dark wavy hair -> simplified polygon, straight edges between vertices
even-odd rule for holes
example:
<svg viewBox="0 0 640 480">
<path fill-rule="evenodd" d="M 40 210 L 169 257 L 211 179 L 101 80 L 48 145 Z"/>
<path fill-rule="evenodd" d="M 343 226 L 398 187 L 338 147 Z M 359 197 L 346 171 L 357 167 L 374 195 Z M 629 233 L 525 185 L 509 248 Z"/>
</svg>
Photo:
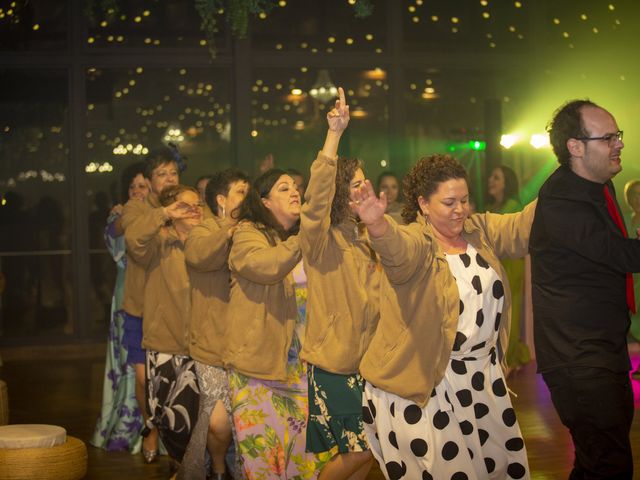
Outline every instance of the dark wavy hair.
<svg viewBox="0 0 640 480">
<path fill-rule="evenodd" d="M 566 103 L 556 110 L 552 119 L 547 126 L 547 130 L 553 150 L 560 164 L 570 166 L 571 155 L 567 147 L 567 141 L 571 138 L 576 138 L 589 136 L 584 127 L 581 111 L 584 106 L 600 108 L 598 105 L 587 99 L 575 100 Z"/>
<path fill-rule="evenodd" d="M 420 208 L 418 200 L 421 195 L 426 200 L 435 192 L 440 184 L 451 179 L 463 179 L 467 182 L 467 173 L 465 169 L 456 159 L 449 155 L 435 154 L 421 158 L 411 169 L 404 179 L 404 198 L 405 198 L 402 216 L 407 224 L 415 221 Z"/>
<path fill-rule="evenodd" d="M 243 172 L 237 169 L 230 168 L 228 169 L 217 172 L 211 176 L 205 190 L 205 201 L 213 213 L 213 214 L 217 216 L 218 204 L 216 197 L 220 194 L 226 197 L 229 193 L 230 188 L 232 184 L 238 181 L 243 181 L 249 183 L 249 177 Z M 237 212 L 230 212 L 229 215 L 237 215 Z"/>
<path fill-rule="evenodd" d="M 154 170 L 160 166 L 172 163 L 175 164 L 177 169 L 181 171 L 178 163 L 175 157 L 175 152 L 171 148 L 163 146 L 150 152 L 144 160 L 144 174 L 145 178 L 150 179 Z"/>
<path fill-rule="evenodd" d="M 144 176 L 144 172 L 145 166 L 143 162 L 136 162 L 126 167 L 123 171 L 121 177 L 121 193 L 122 203 L 126 203 L 129 199 L 129 188 L 131 184 L 135 178 L 139 174 Z"/>
<path fill-rule="evenodd" d="M 335 184 L 335 193 L 331 208 L 330 217 L 332 226 L 343 222 L 348 219 L 351 211 L 349 206 L 350 184 L 355 174 L 358 169 L 363 169 L 363 162 L 355 158 L 339 157 L 337 165 L 337 170 Z"/>
<path fill-rule="evenodd" d="M 282 240 L 285 240 L 289 235 L 297 233 L 299 229 L 299 222 L 291 229 L 287 231 L 278 221 L 269 209 L 263 204 L 262 199 L 268 197 L 271 190 L 281 176 L 285 175 L 289 175 L 285 170 L 277 169 L 270 169 L 258 177 L 251 186 L 245 198 L 238 208 L 237 217 L 239 222 L 245 220 L 251 222 L 266 235 L 272 245 L 275 245 L 275 235 Z"/>
<path fill-rule="evenodd" d="M 500 165 L 495 168 L 498 169 L 502 172 L 504 177 L 505 187 L 503 198 L 503 203 L 510 199 L 514 200 L 520 203 L 519 185 L 519 181 L 517 175 L 514 170 L 507 166 L 503 165 Z M 495 199 L 491 198 L 493 201 L 489 203 L 495 203 Z"/>
</svg>

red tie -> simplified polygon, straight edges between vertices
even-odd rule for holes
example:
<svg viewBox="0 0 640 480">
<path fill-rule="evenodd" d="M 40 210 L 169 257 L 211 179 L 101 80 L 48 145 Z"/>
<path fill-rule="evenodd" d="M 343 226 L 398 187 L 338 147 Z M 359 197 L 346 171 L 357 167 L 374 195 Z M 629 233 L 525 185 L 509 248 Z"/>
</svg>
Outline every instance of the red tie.
<svg viewBox="0 0 640 480">
<path fill-rule="evenodd" d="M 625 226 L 619 213 L 615 205 L 615 203 L 606 185 L 604 185 L 604 194 L 608 210 L 610 215 L 623 234 L 626 239 L 628 236 Z M 634 291 L 633 277 L 631 273 L 627 272 L 626 277 L 626 292 L 627 304 L 630 311 L 635 314 L 636 310 Z"/>
</svg>

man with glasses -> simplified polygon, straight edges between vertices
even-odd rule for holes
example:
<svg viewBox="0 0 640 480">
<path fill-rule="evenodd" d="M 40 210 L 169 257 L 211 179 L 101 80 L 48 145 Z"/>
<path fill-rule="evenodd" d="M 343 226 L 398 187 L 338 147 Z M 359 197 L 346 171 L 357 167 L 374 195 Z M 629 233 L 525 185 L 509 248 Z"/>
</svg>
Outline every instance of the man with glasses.
<svg viewBox="0 0 640 480">
<path fill-rule="evenodd" d="M 552 400 L 562 422 L 570 431 L 575 447 L 575 462 L 569 479 L 632 479 L 633 465 L 629 436 L 634 407 L 629 374 L 630 366 L 626 338 L 630 323 L 629 312 L 635 310 L 631 272 L 640 271 L 640 241 L 627 236 L 611 179 L 621 171 L 622 132 L 611 114 L 589 100 L 575 100 L 557 110 L 549 126 L 550 140 L 560 165 L 541 188 L 530 239 L 535 343 L 538 369 L 550 391 Z"/>
</svg>

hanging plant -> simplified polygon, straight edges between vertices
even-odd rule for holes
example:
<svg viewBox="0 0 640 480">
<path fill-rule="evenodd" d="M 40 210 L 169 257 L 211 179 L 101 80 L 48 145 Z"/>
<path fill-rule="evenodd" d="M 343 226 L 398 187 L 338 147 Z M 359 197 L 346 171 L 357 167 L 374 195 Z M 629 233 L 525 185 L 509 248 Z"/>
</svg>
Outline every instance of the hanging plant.
<svg viewBox="0 0 640 480">
<path fill-rule="evenodd" d="M 278 5 L 278 0 L 194 0 L 195 8 L 201 19 L 200 27 L 206 38 L 212 58 L 216 56 L 215 41 L 215 36 L 218 32 L 218 20 L 220 15 L 224 15 L 234 38 L 245 38 L 247 34 L 250 15 L 258 15 L 262 13 L 268 13 Z M 120 11 L 118 0 L 86 0 L 85 13 L 91 23 L 95 24 L 97 18 L 110 20 L 116 17 Z M 374 7 L 372 0 L 356 0 L 352 6 L 355 12 L 356 18 L 364 18 L 371 15 Z"/>
</svg>

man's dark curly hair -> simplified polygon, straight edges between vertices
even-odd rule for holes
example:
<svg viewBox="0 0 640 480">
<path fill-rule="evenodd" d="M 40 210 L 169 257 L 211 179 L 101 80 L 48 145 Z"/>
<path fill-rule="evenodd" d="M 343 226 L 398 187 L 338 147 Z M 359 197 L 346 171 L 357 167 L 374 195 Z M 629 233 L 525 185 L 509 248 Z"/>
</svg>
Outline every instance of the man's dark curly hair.
<svg viewBox="0 0 640 480">
<path fill-rule="evenodd" d="M 467 182 L 467 173 L 465 169 L 456 159 L 449 155 L 435 154 L 421 158 L 411 169 L 404 179 L 404 198 L 405 198 L 402 216 L 407 224 L 415 221 L 420 208 L 418 200 L 421 195 L 426 200 L 435 192 L 440 184 L 451 179 L 463 179 Z"/>
<path fill-rule="evenodd" d="M 331 208 L 330 216 L 332 225 L 336 225 L 348 219 L 351 211 L 349 206 L 350 184 L 355 174 L 358 169 L 363 169 L 363 162 L 355 158 L 339 157 L 337 165 L 337 170 L 335 184 L 335 193 Z"/>
<path fill-rule="evenodd" d="M 560 164 L 569 166 L 571 155 L 567 147 L 567 141 L 571 138 L 588 137 L 589 133 L 585 130 L 582 118 L 581 109 L 586 106 L 600 108 L 601 107 L 587 99 L 575 100 L 566 103 L 555 112 L 553 117 L 547 126 L 551 144 L 554 152 Z"/>
</svg>

